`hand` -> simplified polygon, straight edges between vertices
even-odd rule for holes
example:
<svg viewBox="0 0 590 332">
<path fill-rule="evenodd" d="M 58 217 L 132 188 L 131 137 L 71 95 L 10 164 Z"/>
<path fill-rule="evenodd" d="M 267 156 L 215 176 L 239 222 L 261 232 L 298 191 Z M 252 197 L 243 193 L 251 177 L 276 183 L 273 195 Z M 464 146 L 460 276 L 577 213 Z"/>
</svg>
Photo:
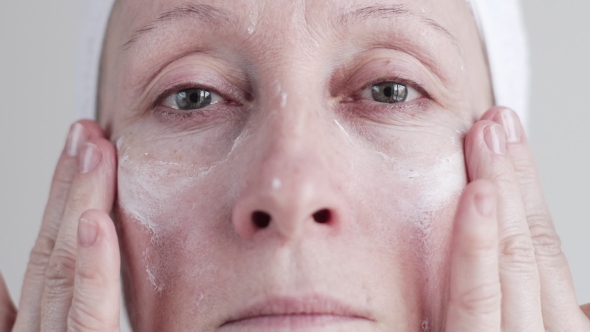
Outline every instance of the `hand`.
<svg viewBox="0 0 590 332">
<path fill-rule="evenodd" d="M 472 128 L 465 139 L 465 156 L 470 182 L 460 200 L 455 221 L 452 244 L 450 280 L 450 297 L 448 309 L 446 331 L 452 332 L 475 331 L 483 332 L 590 331 L 590 306 L 578 307 L 568 263 L 564 255 L 544 198 L 535 165 L 520 122 L 514 111 L 494 106 Z"/>
<path fill-rule="evenodd" d="M 95 122 L 83 120 L 72 126 L 66 146 L 57 165 L 38 237 L 31 253 L 22 291 L 18 313 L 11 303 L 5 285 L 0 281 L 0 331 L 87 331 L 119 331 L 120 271 L 120 257 L 116 232 L 109 215 L 114 201 L 116 172 L 116 156 L 114 147 L 105 139 L 101 129 Z"/>
</svg>

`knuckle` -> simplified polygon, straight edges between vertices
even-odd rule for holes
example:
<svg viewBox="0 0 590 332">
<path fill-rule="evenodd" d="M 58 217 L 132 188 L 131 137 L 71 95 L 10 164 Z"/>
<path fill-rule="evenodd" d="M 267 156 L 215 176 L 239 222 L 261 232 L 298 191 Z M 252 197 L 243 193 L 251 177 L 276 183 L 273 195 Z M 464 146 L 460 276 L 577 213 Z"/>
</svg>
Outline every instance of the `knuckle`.
<svg viewBox="0 0 590 332">
<path fill-rule="evenodd" d="M 483 283 L 469 290 L 464 292 L 458 296 L 450 299 L 451 303 L 465 311 L 474 315 L 489 314 L 498 311 L 501 306 L 501 296 L 500 285 L 496 282 L 491 282 L 489 283 Z"/>
<path fill-rule="evenodd" d="M 108 280 L 105 279 L 104 276 L 99 267 L 93 266 L 90 264 L 78 264 L 75 272 L 77 276 L 83 280 L 91 282 L 93 286 L 99 289 L 104 286 L 108 285 Z"/>
<path fill-rule="evenodd" d="M 46 287 L 59 290 L 62 289 L 70 289 L 74 283 L 74 276 L 76 265 L 76 260 L 73 252 L 64 248 L 56 248 L 52 254 L 45 274 L 46 280 Z"/>
<path fill-rule="evenodd" d="M 68 163 L 64 163 L 63 159 L 59 161 L 52 178 L 52 186 L 59 187 L 69 187 L 73 181 L 75 175 L 75 171 L 73 167 L 70 167 Z"/>
<path fill-rule="evenodd" d="M 534 165 L 531 162 L 531 161 L 525 158 L 516 158 L 511 160 L 517 173 L 520 183 L 524 185 L 530 185 L 534 184 L 538 181 Z"/>
<path fill-rule="evenodd" d="M 536 264 L 535 251 L 529 236 L 522 234 L 515 234 L 505 238 L 500 242 L 499 247 L 499 253 L 504 259 L 508 259 L 511 263 L 526 265 Z"/>
<path fill-rule="evenodd" d="M 69 200 L 69 203 L 76 207 L 85 207 L 89 205 L 90 200 L 90 196 L 89 196 L 87 191 L 82 191 L 78 188 L 74 188 L 70 193 L 68 200 Z M 82 213 L 82 209 L 77 216 L 76 214 L 76 218 L 79 218 Z"/>
<path fill-rule="evenodd" d="M 118 321 L 109 324 L 105 323 L 96 309 L 82 301 L 74 301 L 68 315 L 67 323 L 68 327 L 68 331 L 75 332 L 81 331 L 90 332 L 94 331 L 99 332 L 119 331 L 119 326 Z"/>
<path fill-rule="evenodd" d="M 499 188 L 509 188 L 514 186 L 514 183 L 512 179 L 506 172 L 506 170 L 502 169 L 497 169 L 495 171 L 491 177 L 491 181 L 495 183 L 498 187 Z"/>
<path fill-rule="evenodd" d="M 47 236 L 41 234 L 37 239 L 35 244 L 29 255 L 29 262 L 28 264 L 29 270 L 35 271 L 37 273 L 44 273 L 49 263 L 53 250 L 55 242 L 51 237 Z"/>
<path fill-rule="evenodd" d="M 546 257 L 558 257 L 562 255 L 562 244 L 561 240 L 559 236 L 552 227 L 546 226 L 540 223 L 538 223 L 531 225 L 531 235 L 532 241 L 536 251 L 537 256 Z"/>
</svg>

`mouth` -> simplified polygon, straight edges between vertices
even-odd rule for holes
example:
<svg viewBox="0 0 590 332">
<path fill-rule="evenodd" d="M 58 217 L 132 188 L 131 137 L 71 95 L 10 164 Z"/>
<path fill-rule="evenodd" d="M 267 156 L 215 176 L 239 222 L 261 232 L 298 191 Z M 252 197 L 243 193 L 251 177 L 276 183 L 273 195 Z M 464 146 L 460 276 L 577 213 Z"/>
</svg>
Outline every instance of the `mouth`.
<svg viewBox="0 0 590 332">
<path fill-rule="evenodd" d="M 221 327 L 224 328 L 240 328 L 256 330 L 267 329 L 271 330 L 283 328 L 296 329 L 307 329 L 317 327 L 331 326 L 338 324 L 361 323 L 369 323 L 373 322 L 368 313 L 331 298 L 319 296 L 311 296 L 302 298 L 292 297 L 272 297 L 256 303 L 239 312 L 234 316 L 226 321 Z"/>
</svg>

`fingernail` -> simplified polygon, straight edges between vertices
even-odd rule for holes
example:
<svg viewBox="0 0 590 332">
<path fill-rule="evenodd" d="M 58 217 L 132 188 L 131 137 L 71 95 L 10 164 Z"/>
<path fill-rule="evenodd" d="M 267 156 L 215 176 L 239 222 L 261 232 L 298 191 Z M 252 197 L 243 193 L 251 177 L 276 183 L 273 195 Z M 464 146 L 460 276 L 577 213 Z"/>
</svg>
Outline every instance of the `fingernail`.
<svg viewBox="0 0 590 332">
<path fill-rule="evenodd" d="M 474 200 L 475 206 L 479 214 L 484 217 L 489 217 L 493 216 L 493 214 L 495 207 L 495 203 L 494 198 L 489 194 L 479 193 L 474 196 Z"/>
<path fill-rule="evenodd" d="M 72 157 L 76 157 L 78 154 L 80 149 L 87 139 L 87 136 L 84 127 L 80 123 L 76 123 L 72 125 L 66 142 L 66 152 L 68 156 Z"/>
<path fill-rule="evenodd" d="M 484 139 L 488 148 L 495 153 L 503 156 L 506 152 L 505 139 L 505 134 L 501 126 L 496 124 L 492 124 L 484 128 Z"/>
<path fill-rule="evenodd" d="M 516 143 L 520 142 L 521 138 L 521 131 L 518 125 L 518 120 L 515 113 L 511 110 L 507 109 L 503 109 L 500 113 L 502 125 L 506 133 L 506 137 L 509 143 Z"/>
<path fill-rule="evenodd" d="M 90 143 L 86 143 L 83 147 L 80 152 L 79 159 L 79 168 L 80 172 L 84 174 L 89 172 L 95 169 L 100 162 L 102 158 L 102 153 L 100 149 L 94 144 Z"/>
<path fill-rule="evenodd" d="M 79 222 L 78 229 L 78 243 L 84 247 L 88 247 L 92 246 L 96 242 L 98 234 L 98 225 L 93 221 L 85 218 L 81 218 Z"/>
</svg>

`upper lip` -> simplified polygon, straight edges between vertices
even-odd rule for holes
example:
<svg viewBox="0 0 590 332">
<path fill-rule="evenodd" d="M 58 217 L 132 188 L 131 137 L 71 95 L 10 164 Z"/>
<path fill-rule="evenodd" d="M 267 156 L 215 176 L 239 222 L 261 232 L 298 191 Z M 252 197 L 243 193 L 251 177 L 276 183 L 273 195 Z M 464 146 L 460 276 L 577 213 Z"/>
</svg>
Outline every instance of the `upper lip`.
<svg viewBox="0 0 590 332">
<path fill-rule="evenodd" d="M 328 315 L 362 319 L 369 320 L 373 320 L 366 311 L 356 308 L 332 298 L 318 295 L 311 295 L 313 296 L 301 297 L 278 296 L 268 298 L 262 301 L 257 302 L 241 310 L 227 320 L 223 325 L 229 324 L 252 318 L 274 316 L 299 315 Z"/>
</svg>

